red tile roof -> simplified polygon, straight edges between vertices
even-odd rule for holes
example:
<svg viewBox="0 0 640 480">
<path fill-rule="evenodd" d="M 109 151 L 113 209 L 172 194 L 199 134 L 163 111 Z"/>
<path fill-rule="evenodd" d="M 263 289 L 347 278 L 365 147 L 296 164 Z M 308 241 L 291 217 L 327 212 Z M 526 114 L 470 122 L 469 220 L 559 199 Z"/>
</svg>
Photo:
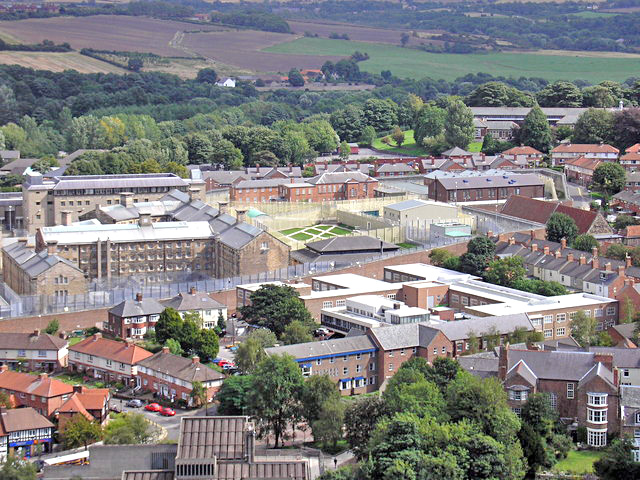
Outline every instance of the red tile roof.
<svg viewBox="0 0 640 480">
<path fill-rule="evenodd" d="M 583 157 L 580 157 L 566 161 L 565 165 L 575 166 L 593 171 L 603 162 L 599 159 Z"/>
<path fill-rule="evenodd" d="M 631 225 L 633 226 L 628 226 L 624 229 L 623 230 L 622 234 L 626 237 L 636 237 L 640 236 L 640 225 Z"/>
<path fill-rule="evenodd" d="M 629 152 L 624 155 L 620 157 L 620 160 L 640 160 L 640 152 Z"/>
<path fill-rule="evenodd" d="M 110 396 L 110 390 L 105 388 L 103 389 L 86 389 L 81 393 L 77 393 L 79 399 L 83 406 L 88 410 L 101 410 Z"/>
<path fill-rule="evenodd" d="M 78 352 L 109 359 L 122 363 L 133 365 L 140 361 L 153 355 L 152 353 L 138 346 L 128 343 L 102 338 L 100 334 L 96 334 L 80 342 L 73 346 L 69 347 L 69 352 Z"/>
<path fill-rule="evenodd" d="M 541 155 L 543 153 L 534 148 L 529 146 L 518 146 L 509 149 L 501 153 L 505 155 Z"/>
<path fill-rule="evenodd" d="M 556 209 L 558 205 L 557 203 L 533 199 L 518 195 L 513 195 L 506 201 L 501 210 L 503 214 L 518 218 L 520 218 L 539 223 L 545 224 L 551 215 Z"/>
<path fill-rule="evenodd" d="M 556 147 L 552 150 L 552 153 L 619 153 L 618 149 L 610 145 L 606 144 L 572 144 L 561 144 Z"/>
<path fill-rule="evenodd" d="M 637 143 L 629 147 L 625 150 L 625 152 L 630 153 L 636 153 L 640 152 L 640 143 Z"/>
<path fill-rule="evenodd" d="M 16 372 L 15 371 L 0 371 L 0 388 L 37 396 L 49 398 L 73 393 L 73 387 L 55 379 L 49 377 L 45 374 L 36 376 L 25 373 Z"/>
<path fill-rule="evenodd" d="M 592 211 L 588 210 L 584 210 L 577 208 L 563 205 L 559 205 L 555 212 L 562 213 L 572 218 L 575 222 L 578 228 L 578 233 L 583 234 L 587 232 L 590 228 L 597 216 L 597 212 Z"/>
<path fill-rule="evenodd" d="M 58 410 L 59 413 L 65 414 L 69 414 L 73 415 L 78 413 L 82 415 L 86 418 L 91 421 L 96 420 L 86 409 L 80 400 L 77 393 L 74 393 L 67 401 L 62 404 Z"/>
</svg>

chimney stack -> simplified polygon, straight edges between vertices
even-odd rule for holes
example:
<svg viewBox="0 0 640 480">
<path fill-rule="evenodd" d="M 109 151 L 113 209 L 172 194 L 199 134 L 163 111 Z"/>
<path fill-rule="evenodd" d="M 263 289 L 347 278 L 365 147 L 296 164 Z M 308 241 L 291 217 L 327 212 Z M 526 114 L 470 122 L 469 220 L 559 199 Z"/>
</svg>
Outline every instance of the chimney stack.
<svg viewBox="0 0 640 480">
<path fill-rule="evenodd" d="M 42 381 L 47 379 L 48 378 L 48 374 L 46 373 L 42 373 L 38 374 L 38 379 Z"/>
<path fill-rule="evenodd" d="M 610 262 L 608 262 L 604 265 L 605 271 L 608 271 L 606 272 L 612 271 L 612 270 L 611 266 L 612 267 Z"/>
<path fill-rule="evenodd" d="M 487 233 L 487 237 L 490 238 L 492 238 L 494 235 L 492 231 L 488 231 Z"/>
<path fill-rule="evenodd" d="M 245 222 L 247 209 L 240 209 L 236 208 L 236 216 L 237 222 L 235 223 L 241 223 Z"/>
<path fill-rule="evenodd" d="M 58 241 L 56 240 L 50 240 L 46 245 L 48 255 L 55 255 L 57 252 L 57 247 Z"/>
<path fill-rule="evenodd" d="M 613 371 L 613 382 L 614 386 L 618 387 L 619 383 L 619 372 L 617 368 L 614 368 Z"/>
<path fill-rule="evenodd" d="M 592 250 L 592 256 L 595 257 L 593 258 L 598 257 L 598 247 L 593 247 Z"/>
<path fill-rule="evenodd" d="M 557 259 L 561 258 L 561 250 L 557 250 L 555 253 L 555 258 Z"/>
<path fill-rule="evenodd" d="M 162 349 L 162 353 L 167 354 L 171 353 L 170 352 L 170 351 L 169 347 L 167 347 L 163 346 Z"/>
<path fill-rule="evenodd" d="M 500 347 L 499 358 L 499 365 L 498 378 L 503 381 L 505 381 L 508 368 L 508 355 L 509 345 L 510 344 L 506 343 Z"/>
<path fill-rule="evenodd" d="M 148 213 L 140 213 L 139 216 L 138 223 L 140 227 L 151 226 L 152 222 L 151 219 L 151 215 Z"/>
<path fill-rule="evenodd" d="M 218 205 L 219 212 L 222 214 L 226 214 L 227 212 L 228 203 L 226 202 L 219 202 Z"/>
<path fill-rule="evenodd" d="M 82 394 L 83 393 L 86 391 L 86 387 L 82 385 L 73 385 L 73 392 Z"/>
<path fill-rule="evenodd" d="M 200 189 L 195 187 L 191 187 L 188 189 L 188 193 L 190 201 L 192 202 L 198 199 L 199 195 Z"/>
<path fill-rule="evenodd" d="M 632 265 L 632 261 L 631 257 L 627 254 L 626 253 L 625 262 L 625 266 L 626 268 L 630 268 Z"/>
<path fill-rule="evenodd" d="M 72 223 L 72 212 L 68 210 L 63 210 L 65 211 L 61 211 L 61 225 L 66 226 L 70 226 Z"/>
<path fill-rule="evenodd" d="M 131 208 L 133 205 L 133 195 L 135 195 L 131 192 L 122 192 L 120 195 L 120 204 L 126 208 Z"/>
<path fill-rule="evenodd" d="M 515 239 L 514 237 L 510 237 L 508 241 L 509 245 L 515 245 Z"/>
<path fill-rule="evenodd" d="M 600 268 L 599 263 L 599 258 L 597 257 L 593 257 L 592 262 L 592 268 L 594 269 L 598 269 Z"/>
<path fill-rule="evenodd" d="M 135 299 L 137 302 L 141 302 L 143 298 L 143 297 L 142 293 L 136 293 Z"/>
<path fill-rule="evenodd" d="M 38 337 L 40 335 L 40 331 L 39 329 L 35 329 L 33 332 L 33 336 Z"/>
<path fill-rule="evenodd" d="M 200 358 L 197 356 L 195 356 L 191 358 L 192 364 L 199 364 L 200 362 Z"/>
<path fill-rule="evenodd" d="M 617 270 L 618 276 L 623 277 L 625 276 L 625 266 L 621 265 L 617 267 Z"/>
<path fill-rule="evenodd" d="M 99 332 L 95 334 L 94 333 L 92 341 L 94 341 L 94 342 L 101 338 L 102 338 L 102 334 Z"/>
<path fill-rule="evenodd" d="M 549 246 L 545 246 L 543 251 L 545 255 L 549 255 L 550 251 L 550 250 Z"/>
<path fill-rule="evenodd" d="M 532 240 L 535 239 L 535 230 L 531 229 L 530 232 L 530 237 Z"/>
<path fill-rule="evenodd" d="M 567 254 L 567 258 L 566 256 L 568 262 L 572 262 L 574 261 L 574 257 L 573 253 L 571 253 Z"/>
<path fill-rule="evenodd" d="M 611 370 L 613 370 L 613 354 L 609 353 L 594 353 L 594 362 L 599 362 L 601 363 Z"/>
<path fill-rule="evenodd" d="M 561 249 L 563 249 L 567 248 L 567 242 L 566 238 L 562 238 L 560 242 L 561 246 Z"/>
<path fill-rule="evenodd" d="M 586 259 L 585 255 L 581 255 L 579 259 L 580 266 L 581 265 L 586 265 Z"/>
<path fill-rule="evenodd" d="M 189 291 L 190 295 L 195 295 L 197 290 L 195 286 L 191 286 L 193 287 L 190 287 Z"/>
</svg>

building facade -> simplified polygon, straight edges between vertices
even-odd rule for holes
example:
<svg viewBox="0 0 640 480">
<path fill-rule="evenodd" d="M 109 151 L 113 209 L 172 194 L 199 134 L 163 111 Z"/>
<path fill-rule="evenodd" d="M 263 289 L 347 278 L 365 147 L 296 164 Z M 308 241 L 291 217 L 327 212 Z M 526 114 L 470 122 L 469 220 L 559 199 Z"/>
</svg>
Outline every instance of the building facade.
<svg viewBox="0 0 640 480">
<path fill-rule="evenodd" d="M 0 338 L 0 365 L 7 365 L 12 371 L 22 367 L 32 371 L 39 371 L 50 372 L 59 371 L 67 366 L 68 350 L 68 341 L 62 337 L 41 333 L 39 329 L 31 333 L 1 333 Z"/>
<path fill-rule="evenodd" d="M 153 298 L 143 298 L 142 293 L 137 293 L 135 299 L 130 300 L 126 300 L 111 308 L 108 313 L 108 319 L 104 327 L 105 330 L 120 338 L 126 339 L 142 339 L 147 332 L 154 329 L 160 315 L 165 307 Z"/>
<path fill-rule="evenodd" d="M 48 377 L 48 374 L 44 373 L 34 376 L 29 374 L 10 371 L 5 364 L 0 367 L 0 391 L 13 396 L 17 407 L 32 407 L 39 413 L 48 417 L 52 415 L 69 397 L 73 392 L 73 387 L 53 378 Z"/>
</svg>

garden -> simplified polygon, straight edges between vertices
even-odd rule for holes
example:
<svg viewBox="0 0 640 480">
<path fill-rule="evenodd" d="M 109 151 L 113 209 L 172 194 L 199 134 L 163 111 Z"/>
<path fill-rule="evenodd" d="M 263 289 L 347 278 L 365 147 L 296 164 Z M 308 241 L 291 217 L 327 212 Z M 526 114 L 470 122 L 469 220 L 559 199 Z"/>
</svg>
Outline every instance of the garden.
<svg viewBox="0 0 640 480">
<path fill-rule="evenodd" d="M 319 225 L 309 226 L 287 229 L 280 231 L 280 233 L 292 239 L 300 241 L 315 241 L 351 234 L 353 230 L 352 228 L 344 225 L 329 225 L 321 224 Z"/>
</svg>

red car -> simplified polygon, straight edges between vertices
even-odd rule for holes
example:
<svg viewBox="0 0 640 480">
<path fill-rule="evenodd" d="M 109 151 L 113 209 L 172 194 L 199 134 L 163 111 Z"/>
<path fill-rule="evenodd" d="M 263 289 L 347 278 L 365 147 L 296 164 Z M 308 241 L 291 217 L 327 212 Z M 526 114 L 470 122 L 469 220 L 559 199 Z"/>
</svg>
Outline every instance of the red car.
<svg viewBox="0 0 640 480">
<path fill-rule="evenodd" d="M 145 410 L 155 412 L 161 412 L 163 408 L 158 404 L 156 403 L 152 403 L 145 406 Z"/>
<path fill-rule="evenodd" d="M 176 415 L 176 412 L 172 409 L 168 407 L 164 408 L 160 411 L 160 413 L 161 415 L 170 417 Z"/>
</svg>

